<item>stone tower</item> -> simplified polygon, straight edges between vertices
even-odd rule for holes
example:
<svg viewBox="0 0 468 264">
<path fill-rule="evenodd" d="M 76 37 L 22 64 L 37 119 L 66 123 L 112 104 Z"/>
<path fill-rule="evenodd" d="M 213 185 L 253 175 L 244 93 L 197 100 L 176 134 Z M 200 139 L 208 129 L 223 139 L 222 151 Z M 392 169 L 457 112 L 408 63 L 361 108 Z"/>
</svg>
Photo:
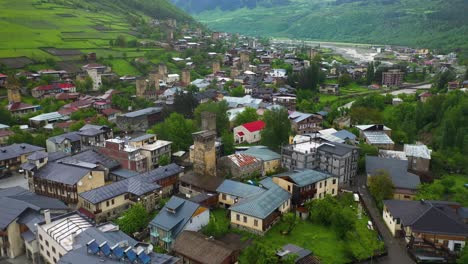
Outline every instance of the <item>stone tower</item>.
<svg viewBox="0 0 468 264">
<path fill-rule="evenodd" d="M 203 175 L 216 176 L 216 149 L 215 145 L 216 135 L 216 115 L 213 113 L 203 112 L 201 117 L 202 119 L 202 131 L 193 133 L 194 145 L 194 158 L 193 163 L 194 171 L 196 175 Z"/>
<path fill-rule="evenodd" d="M 149 75 L 149 88 L 154 90 L 159 91 L 160 87 L 159 86 L 159 82 L 160 78 L 159 77 L 159 73 L 157 72 L 151 72 Z"/>
<path fill-rule="evenodd" d="M 221 71 L 221 69 L 220 62 L 218 61 L 214 61 L 212 64 L 212 66 L 213 74 L 217 74 L 216 73 Z"/>
<path fill-rule="evenodd" d="M 239 69 L 237 67 L 233 66 L 232 68 L 231 66 L 231 70 L 230 77 L 233 78 L 237 77 L 240 73 Z"/>
<path fill-rule="evenodd" d="M 136 96 L 139 97 L 144 98 L 145 96 L 145 92 L 147 88 L 148 84 L 145 78 L 143 77 L 141 77 L 136 79 Z"/>
<path fill-rule="evenodd" d="M 89 69 L 87 70 L 88 76 L 92 79 L 93 83 L 93 86 L 92 90 L 94 91 L 98 91 L 102 84 L 102 80 L 101 75 L 102 74 L 98 73 L 97 69 Z"/>
<path fill-rule="evenodd" d="M 309 48 L 309 57 L 312 61 L 318 53 L 316 49 L 311 48 L 310 50 Z"/>
<path fill-rule="evenodd" d="M 240 63 L 243 71 L 248 70 L 248 68 L 250 64 L 250 57 L 248 52 L 243 51 L 243 52 L 240 53 Z"/>
<path fill-rule="evenodd" d="M 166 81 L 167 73 L 167 67 L 166 65 L 161 63 L 161 64 L 158 65 L 158 69 L 160 79 Z"/>
<path fill-rule="evenodd" d="M 181 85 L 185 87 L 189 85 L 190 85 L 191 81 L 191 74 L 189 69 L 183 69 L 181 73 Z"/>
<path fill-rule="evenodd" d="M 9 103 L 17 103 L 21 102 L 21 98 L 20 89 L 19 85 L 16 79 L 8 78 L 6 86 L 7 88 L 7 95 Z"/>
</svg>

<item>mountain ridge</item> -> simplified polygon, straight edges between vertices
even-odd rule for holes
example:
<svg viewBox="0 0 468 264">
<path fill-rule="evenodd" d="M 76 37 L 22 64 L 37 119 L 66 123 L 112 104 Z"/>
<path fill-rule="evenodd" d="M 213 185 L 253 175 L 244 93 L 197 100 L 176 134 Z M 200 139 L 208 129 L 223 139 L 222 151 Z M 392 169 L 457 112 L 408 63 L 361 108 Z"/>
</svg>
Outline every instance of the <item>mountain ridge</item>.
<svg viewBox="0 0 468 264">
<path fill-rule="evenodd" d="M 463 0 L 444 1 L 436 0 L 378 0 L 374 1 L 364 0 L 295 0 L 281 1 L 285 4 L 275 5 L 276 1 L 264 0 L 235 0 L 231 6 L 223 6 L 226 1 L 212 0 L 171 0 L 175 4 L 187 11 L 214 30 L 233 32 L 237 32 L 247 35 L 256 36 L 283 37 L 288 38 L 361 43 L 406 45 L 422 47 L 452 49 L 468 49 L 468 26 L 464 18 L 464 10 L 468 10 L 468 2 Z M 197 2 L 196 10 L 188 8 Z"/>
</svg>

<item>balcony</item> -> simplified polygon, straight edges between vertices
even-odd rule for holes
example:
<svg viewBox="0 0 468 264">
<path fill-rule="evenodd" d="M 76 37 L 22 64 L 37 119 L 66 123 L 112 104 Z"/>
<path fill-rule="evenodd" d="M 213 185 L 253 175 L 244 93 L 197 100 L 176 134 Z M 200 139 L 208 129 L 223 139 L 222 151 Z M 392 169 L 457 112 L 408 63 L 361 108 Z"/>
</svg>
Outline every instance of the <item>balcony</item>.
<svg viewBox="0 0 468 264">
<path fill-rule="evenodd" d="M 159 237 L 159 232 L 158 234 L 157 230 L 151 230 L 150 235 L 151 237 L 155 237 L 155 238 Z"/>
</svg>

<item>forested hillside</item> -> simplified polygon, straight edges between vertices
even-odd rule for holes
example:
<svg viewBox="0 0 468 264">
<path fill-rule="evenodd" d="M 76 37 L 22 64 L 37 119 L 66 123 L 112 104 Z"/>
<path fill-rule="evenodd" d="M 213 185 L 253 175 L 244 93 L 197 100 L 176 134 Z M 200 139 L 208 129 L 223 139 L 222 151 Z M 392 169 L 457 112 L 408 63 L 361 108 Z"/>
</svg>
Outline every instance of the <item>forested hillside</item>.
<svg viewBox="0 0 468 264">
<path fill-rule="evenodd" d="M 468 8 L 468 0 L 453 0 L 449 1 L 437 0 L 293 0 L 285 1 L 263 0 L 170 0 L 175 4 L 193 14 L 201 21 L 216 30 L 244 33 L 248 35 L 256 35 L 334 41 L 386 44 L 411 45 L 424 47 L 452 49 L 468 47 L 468 25 L 465 12 Z"/>
</svg>

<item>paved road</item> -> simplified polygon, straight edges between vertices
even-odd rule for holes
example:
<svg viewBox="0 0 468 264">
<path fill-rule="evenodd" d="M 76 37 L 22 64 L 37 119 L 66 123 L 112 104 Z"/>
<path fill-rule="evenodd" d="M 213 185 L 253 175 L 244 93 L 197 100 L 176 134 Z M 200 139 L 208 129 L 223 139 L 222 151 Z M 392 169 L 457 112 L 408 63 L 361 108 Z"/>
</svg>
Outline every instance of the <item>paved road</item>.
<svg viewBox="0 0 468 264">
<path fill-rule="evenodd" d="M 29 189 L 27 180 L 24 175 L 20 174 L 16 172 L 13 172 L 13 175 L 9 177 L 0 179 L 0 188 L 7 188 L 11 187 L 20 186 L 26 189 Z"/>
<path fill-rule="evenodd" d="M 374 220 L 374 223 L 381 232 L 384 241 L 387 248 L 388 254 L 387 256 L 380 258 L 376 261 L 372 261 L 367 262 L 367 263 L 402 264 L 410 264 L 414 263 L 407 253 L 405 244 L 401 239 L 397 239 L 393 237 L 388 229 L 385 224 L 381 216 L 381 212 L 377 209 L 367 189 L 361 187 L 360 190 L 361 196 L 368 209 L 370 214 Z"/>
</svg>

